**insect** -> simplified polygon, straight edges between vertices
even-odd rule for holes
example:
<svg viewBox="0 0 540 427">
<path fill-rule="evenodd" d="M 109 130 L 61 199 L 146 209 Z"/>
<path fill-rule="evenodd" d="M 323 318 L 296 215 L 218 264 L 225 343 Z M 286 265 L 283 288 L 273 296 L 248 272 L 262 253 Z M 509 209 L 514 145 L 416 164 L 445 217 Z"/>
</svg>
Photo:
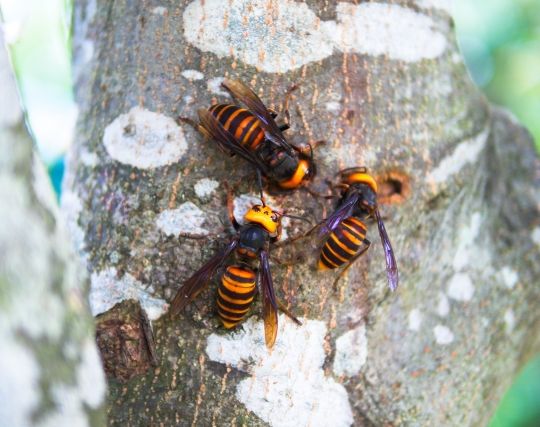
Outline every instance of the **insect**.
<svg viewBox="0 0 540 427">
<path fill-rule="evenodd" d="M 171 304 L 171 315 L 177 315 L 206 287 L 220 268 L 224 266 L 229 257 L 235 253 L 237 262 L 226 267 L 221 274 L 218 287 L 217 304 L 217 313 L 224 327 L 229 329 L 234 327 L 243 321 L 249 310 L 259 285 L 262 296 L 263 314 L 266 346 L 271 350 L 277 337 L 278 323 L 277 309 L 280 309 L 294 321 L 299 324 L 299 320 L 294 317 L 276 297 L 274 290 L 269 261 L 269 250 L 270 244 L 278 240 L 281 233 L 281 220 L 283 216 L 295 217 L 275 210 L 265 205 L 253 205 L 246 213 L 244 217 L 246 224 L 241 226 L 234 217 L 232 198 L 229 195 L 227 205 L 231 222 L 237 233 L 227 246 L 216 254 L 184 283 L 175 296 Z M 253 265 L 257 263 L 259 268 Z"/>
<path fill-rule="evenodd" d="M 313 158 L 313 150 L 310 144 L 300 147 L 290 144 L 281 133 L 289 128 L 289 123 L 278 126 L 274 120 L 277 114 L 267 108 L 256 94 L 248 87 L 239 81 L 225 79 L 222 85 L 236 99 L 245 105 L 247 109 L 231 104 L 216 104 L 207 109 L 198 109 L 199 124 L 185 118 L 180 119 L 189 123 L 210 139 L 215 140 L 221 149 L 231 155 L 237 155 L 248 161 L 256 169 L 260 186 L 262 189 L 262 179 L 261 174 L 282 189 L 288 190 L 297 188 L 315 175 L 315 169 Z M 288 120 L 288 112 L 285 113 Z"/>
<path fill-rule="evenodd" d="M 342 189 L 341 194 L 336 210 L 322 222 L 320 232 L 326 239 L 319 256 L 318 267 L 321 270 L 335 269 L 345 265 L 340 274 L 336 279 L 334 285 L 353 263 L 357 259 L 370 248 L 371 242 L 366 238 L 367 227 L 364 221 L 372 216 L 376 219 L 379 233 L 385 253 L 387 278 L 390 289 L 393 291 L 398 287 L 399 277 L 397 265 L 392 247 L 386 230 L 380 215 L 377 202 L 377 185 L 375 179 L 369 174 L 366 167 L 356 167 L 343 170 L 339 173 L 341 182 L 336 186 Z"/>
</svg>

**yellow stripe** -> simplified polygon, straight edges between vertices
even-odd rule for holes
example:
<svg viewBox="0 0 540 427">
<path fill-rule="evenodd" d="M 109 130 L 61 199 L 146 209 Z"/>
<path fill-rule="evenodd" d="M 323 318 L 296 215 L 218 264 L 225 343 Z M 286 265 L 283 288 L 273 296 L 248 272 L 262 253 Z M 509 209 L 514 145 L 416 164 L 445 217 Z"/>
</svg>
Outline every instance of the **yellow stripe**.
<svg viewBox="0 0 540 427">
<path fill-rule="evenodd" d="M 355 255 L 355 251 L 354 251 L 349 248 L 339 240 L 335 234 L 336 233 L 331 233 L 330 237 L 331 237 L 334 242 L 342 249 L 346 252 L 351 255 Z"/>
<path fill-rule="evenodd" d="M 220 319 L 223 325 L 226 329 L 231 329 L 237 326 L 240 321 L 230 322 L 229 322 L 224 319 L 220 317 Z"/>
<path fill-rule="evenodd" d="M 256 118 L 251 127 L 245 136 L 245 137 L 242 142 L 244 144 L 246 144 L 249 139 L 251 136 L 251 135 L 255 130 L 255 129 L 259 128 L 260 125 L 258 119 L 257 120 Z M 255 140 L 254 143 L 252 144 L 255 144 Z M 256 147 L 251 147 L 254 148 Z"/>
<path fill-rule="evenodd" d="M 351 221 L 352 222 L 358 226 L 364 231 L 366 230 L 366 227 L 364 223 L 358 219 L 352 216 L 348 218 L 347 221 Z"/>
<path fill-rule="evenodd" d="M 221 298 L 226 301 L 230 303 L 237 304 L 247 304 L 252 302 L 254 297 L 252 296 L 248 298 L 244 299 L 235 299 L 228 296 L 221 292 L 221 291 L 218 287 L 218 293 Z"/>
<path fill-rule="evenodd" d="M 250 307 L 247 308 L 242 310 L 234 309 L 225 306 L 220 303 L 219 299 L 218 298 L 217 305 L 223 310 L 225 310 L 232 313 L 241 314 L 245 314 L 249 311 Z"/>
<path fill-rule="evenodd" d="M 333 266 L 335 267 L 333 268 L 338 268 L 339 266 L 327 258 L 323 252 L 321 250 L 321 255 L 320 253 L 321 258 L 324 258 L 328 263 L 329 264 Z"/>
<path fill-rule="evenodd" d="M 362 241 L 358 239 L 348 231 L 344 229 L 342 231 L 344 235 L 345 236 L 354 244 L 359 245 L 363 242 Z M 358 231 L 353 229 L 353 231 L 357 232 Z M 347 226 L 345 223 L 344 225 L 347 227 Z M 349 226 L 348 228 L 350 228 Z"/>
<path fill-rule="evenodd" d="M 340 256 L 334 251 L 333 252 L 332 248 L 327 244 L 324 246 L 338 259 L 344 263 L 348 262 L 348 260 L 343 258 Z"/>
<path fill-rule="evenodd" d="M 228 320 L 233 322 L 237 322 L 237 323 L 243 320 L 243 316 L 242 319 L 238 319 L 232 318 L 227 316 L 221 312 L 218 311 L 218 314 L 220 318 Z"/>
<path fill-rule="evenodd" d="M 318 265 L 318 269 L 321 270 L 328 270 L 331 268 L 327 267 L 319 258 Z"/>
<path fill-rule="evenodd" d="M 238 139 L 240 138 L 242 134 L 245 129 L 249 124 L 250 121 L 254 119 L 253 118 L 252 116 L 246 116 L 240 123 L 235 131 L 235 132 L 234 136 Z"/>
<path fill-rule="evenodd" d="M 279 182 L 279 186 L 284 189 L 292 189 L 298 187 L 309 170 L 309 162 L 306 160 L 300 160 L 298 164 L 297 168 L 292 177 L 286 180 Z"/>
<path fill-rule="evenodd" d="M 228 105 L 226 106 L 220 111 L 216 117 L 216 118 L 219 122 L 219 119 L 224 112 L 230 108 L 234 107 L 232 106 L 234 105 Z"/>
<path fill-rule="evenodd" d="M 238 116 L 242 111 L 246 111 L 242 109 L 238 109 L 233 113 L 232 113 L 223 126 L 228 131 L 231 123 L 237 115 Z"/>
<path fill-rule="evenodd" d="M 249 287 L 239 286 L 237 286 L 226 278 L 223 278 L 222 283 L 225 288 L 232 292 L 234 292 L 240 294 L 246 294 L 251 292 L 254 288 L 254 284 L 248 284 Z"/>
<path fill-rule="evenodd" d="M 374 178 L 370 175 L 366 173 L 354 173 L 352 174 L 346 178 L 348 183 L 350 184 L 355 183 L 362 183 L 368 185 L 376 194 L 377 192 L 377 184 Z"/>
<path fill-rule="evenodd" d="M 254 273 L 252 271 L 240 268 L 233 266 L 231 266 L 227 268 L 227 272 L 229 272 L 234 275 L 244 278 L 253 280 L 255 277 Z"/>
</svg>

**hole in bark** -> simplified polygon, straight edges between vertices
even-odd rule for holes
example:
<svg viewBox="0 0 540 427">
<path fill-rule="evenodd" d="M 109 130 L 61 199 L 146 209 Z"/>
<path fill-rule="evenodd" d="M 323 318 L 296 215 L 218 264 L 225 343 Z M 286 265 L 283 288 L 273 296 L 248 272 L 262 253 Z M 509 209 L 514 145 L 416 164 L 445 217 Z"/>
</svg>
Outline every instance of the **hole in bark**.
<svg viewBox="0 0 540 427">
<path fill-rule="evenodd" d="M 410 195 L 410 178 L 405 174 L 398 171 L 390 171 L 382 175 L 378 176 L 376 180 L 378 184 L 378 201 L 382 204 L 398 204 L 404 202 Z"/>
</svg>

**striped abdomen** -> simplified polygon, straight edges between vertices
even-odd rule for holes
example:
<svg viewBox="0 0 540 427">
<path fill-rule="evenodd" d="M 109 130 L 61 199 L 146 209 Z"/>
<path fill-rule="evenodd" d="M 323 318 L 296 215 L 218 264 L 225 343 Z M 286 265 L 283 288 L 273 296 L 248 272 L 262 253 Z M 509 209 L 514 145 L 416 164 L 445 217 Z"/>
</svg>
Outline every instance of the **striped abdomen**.
<svg viewBox="0 0 540 427">
<path fill-rule="evenodd" d="M 217 307 L 219 316 L 225 328 L 232 328 L 242 321 L 249 310 L 255 294 L 256 280 L 255 272 L 249 267 L 242 265 L 232 265 L 227 267 L 221 278 L 218 290 Z"/>
<path fill-rule="evenodd" d="M 323 247 L 320 256 L 318 264 L 318 268 L 322 270 L 329 269 L 334 269 L 350 261 L 359 251 L 365 238 L 367 229 L 364 223 L 355 217 L 348 217 L 342 221 L 330 234 Z"/>
<path fill-rule="evenodd" d="M 218 104 L 209 108 L 210 113 L 219 121 L 224 128 L 228 131 L 244 146 L 254 151 L 264 139 L 265 134 L 258 119 L 251 113 L 247 110 L 231 104 Z"/>
</svg>

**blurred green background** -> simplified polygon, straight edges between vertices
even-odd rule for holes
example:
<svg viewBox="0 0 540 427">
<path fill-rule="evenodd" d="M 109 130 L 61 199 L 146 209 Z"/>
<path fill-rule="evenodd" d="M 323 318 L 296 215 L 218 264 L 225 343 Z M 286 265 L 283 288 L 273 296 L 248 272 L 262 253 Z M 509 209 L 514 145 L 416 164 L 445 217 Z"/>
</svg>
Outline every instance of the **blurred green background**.
<svg viewBox="0 0 540 427">
<path fill-rule="evenodd" d="M 77 113 L 72 94 L 69 51 L 69 10 L 70 0 L 0 0 L 5 23 L 4 30 L 12 52 L 12 56 L 29 121 L 35 135 L 40 153 L 48 165 L 55 188 L 59 191 L 63 168 L 63 156 L 70 143 Z M 482 89 L 491 101 L 509 108 L 531 132 L 540 152 L 540 0 L 455 0 L 454 5 L 454 14 L 459 42 L 472 78 Z M 540 426 L 540 356 L 530 362 L 517 377 L 513 385 L 504 397 L 490 423 L 490 427 Z"/>
</svg>

